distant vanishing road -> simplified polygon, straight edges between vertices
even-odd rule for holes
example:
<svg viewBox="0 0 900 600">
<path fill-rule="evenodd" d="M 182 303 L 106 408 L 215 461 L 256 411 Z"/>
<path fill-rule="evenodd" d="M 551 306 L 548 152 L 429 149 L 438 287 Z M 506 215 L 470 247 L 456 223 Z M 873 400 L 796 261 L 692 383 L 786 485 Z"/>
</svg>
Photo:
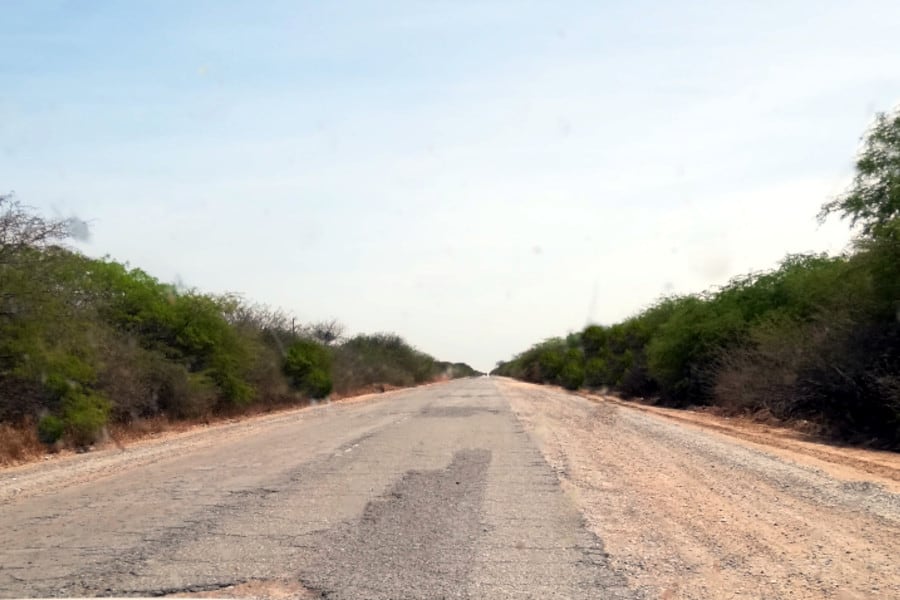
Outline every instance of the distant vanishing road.
<svg viewBox="0 0 900 600">
<path fill-rule="evenodd" d="M 900 598 L 900 463 L 894 455 L 848 451 L 848 461 L 829 462 L 833 449 L 797 451 L 743 440 L 659 414 L 502 379 L 480 377 L 250 419 L 140 443 L 0 471 L 0 597 L 113 596 L 182 596 L 302 598 Z"/>
</svg>

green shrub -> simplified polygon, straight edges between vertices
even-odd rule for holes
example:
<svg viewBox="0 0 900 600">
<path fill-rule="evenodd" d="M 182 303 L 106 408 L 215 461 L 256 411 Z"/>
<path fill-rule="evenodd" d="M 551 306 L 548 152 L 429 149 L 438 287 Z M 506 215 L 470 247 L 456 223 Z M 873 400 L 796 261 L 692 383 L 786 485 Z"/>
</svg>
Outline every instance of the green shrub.
<svg viewBox="0 0 900 600">
<path fill-rule="evenodd" d="M 63 400 L 62 407 L 62 413 L 66 428 L 66 432 L 73 444 L 80 447 L 88 446 L 100 440 L 104 431 L 111 406 L 107 400 L 95 393 L 77 390 L 71 390 Z"/>
<path fill-rule="evenodd" d="M 301 339 L 290 346 L 284 358 L 283 369 L 293 388 L 315 398 L 320 398 L 326 396 L 331 392 L 332 384 L 329 372 L 331 364 L 331 356 L 328 348 L 322 344 L 313 340 Z"/>
<path fill-rule="evenodd" d="M 57 245 L 66 235 L 66 221 L 44 219 L 18 204 L 11 196 L 0 194 L 0 219 L 8 225 L 0 242 L 0 271 L 3 287 L 0 315 L 0 422 L 22 423 L 49 414 L 41 429 L 44 439 L 67 439 L 84 446 L 99 438 L 108 419 L 122 424 L 162 414 L 174 419 L 204 417 L 218 411 L 238 412 L 253 404 L 298 401 L 303 396 L 323 397 L 330 393 L 336 374 L 344 391 L 372 383 L 407 385 L 431 380 L 441 374 L 464 375 L 474 372 L 465 364 L 440 363 L 391 334 L 359 336 L 342 345 L 342 326 L 335 321 L 296 327 L 290 313 L 250 304 L 235 296 L 214 296 L 164 283 L 145 272 L 107 258 L 94 259 Z M 328 347 L 301 339 L 308 334 L 333 345 Z M 332 355 L 341 357 L 332 369 Z"/>
<path fill-rule="evenodd" d="M 333 387 L 331 378 L 326 371 L 317 368 L 309 372 L 303 384 L 303 392 L 313 398 L 326 398 L 331 392 Z"/>
<path fill-rule="evenodd" d="M 39 420 L 37 430 L 39 440 L 46 445 L 50 445 L 54 444 L 61 439 L 65 432 L 66 426 L 65 422 L 60 418 L 53 415 L 46 415 Z"/>
<path fill-rule="evenodd" d="M 569 390 L 575 390 L 579 389 L 584 381 L 585 375 L 584 369 L 579 360 L 569 360 L 563 366 L 559 375 L 559 381 L 562 386 Z"/>
<path fill-rule="evenodd" d="M 590 388 L 597 388 L 610 385 L 607 378 L 607 365 L 605 360 L 596 356 L 586 361 L 584 369 L 584 385 Z"/>
<path fill-rule="evenodd" d="M 252 402 L 254 395 L 254 389 L 244 379 L 238 372 L 236 368 L 225 368 L 217 367 L 207 371 L 209 379 L 215 383 L 221 395 L 223 408 L 236 407 L 246 407 Z"/>
<path fill-rule="evenodd" d="M 605 353 L 609 340 L 609 330 L 603 326 L 597 325 L 589 325 L 581 332 L 581 344 L 586 358 L 590 359 L 598 357 Z"/>
</svg>

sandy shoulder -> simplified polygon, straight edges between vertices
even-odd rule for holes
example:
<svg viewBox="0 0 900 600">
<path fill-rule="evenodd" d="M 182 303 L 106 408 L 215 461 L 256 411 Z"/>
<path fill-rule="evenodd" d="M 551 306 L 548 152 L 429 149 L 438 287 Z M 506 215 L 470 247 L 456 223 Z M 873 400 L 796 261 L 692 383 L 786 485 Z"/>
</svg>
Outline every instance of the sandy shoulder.
<svg viewBox="0 0 900 600">
<path fill-rule="evenodd" d="M 791 443 L 755 441 L 697 422 L 691 423 L 610 401 L 599 402 L 549 388 L 504 381 L 499 384 L 513 409 L 555 470 L 564 489 L 580 508 L 590 528 L 603 539 L 614 566 L 625 575 L 635 591 L 652 598 L 827 598 L 852 599 L 900 597 L 900 573 L 895 564 L 900 551 L 900 495 L 895 493 L 891 459 L 875 452 L 865 470 L 854 465 L 867 459 L 867 451 L 853 452 L 845 463 L 832 456 L 843 449 L 792 450 Z"/>
</svg>

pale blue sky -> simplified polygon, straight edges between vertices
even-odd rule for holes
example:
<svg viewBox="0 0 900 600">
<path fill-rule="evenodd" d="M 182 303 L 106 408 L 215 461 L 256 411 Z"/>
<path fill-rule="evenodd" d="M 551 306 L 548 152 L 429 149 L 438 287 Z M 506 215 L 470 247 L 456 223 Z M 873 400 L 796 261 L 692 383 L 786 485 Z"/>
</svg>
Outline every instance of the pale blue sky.
<svg viewBox="0 0 900 600">
<path fill-rule="evenodd" d="M 857 140 L 874 113 L 900 102 L 900 2 L 878 2 L 432 2 L 0 1 L 0 188 L 51 214 L 74 215 L 92 222 L 92 238 L 78 247 L 92 255 L 109 254 L 168 280 L 214 292 L 233 291 L 295 312 L 303 321 L 337 317 L 354 331 L 394 330 L 428 353 L 485 369 L 535 341 L 582 327 L 589 320 L 607 323 L 624 318 L 664 293 L 697 291 L 748 270 L 768 268 L 787 252 L 842 249 L 850 236 L 842 222 L 818 227 L 814 218 L 819 205 L 847 184 Z"/>
</svg>

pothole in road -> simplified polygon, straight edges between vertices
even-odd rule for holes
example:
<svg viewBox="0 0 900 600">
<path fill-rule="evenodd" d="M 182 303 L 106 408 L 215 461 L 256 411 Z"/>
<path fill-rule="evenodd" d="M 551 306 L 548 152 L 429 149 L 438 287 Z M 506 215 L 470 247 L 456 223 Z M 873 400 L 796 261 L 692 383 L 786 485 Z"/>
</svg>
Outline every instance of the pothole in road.
<svg viewBox="0 0 900 600">
<path fill-rule="evenodd" d="M 447 585 L 464 585 L 471 565 L 470 557 L 481 530 L 481 511 L 491 452 L 482 448 L 458 451 L 449 466 L 441 471 L 409 471 L 385 495 L 368 503 L 358 520 L 331 528 L 311 542 L 319 549 L 299 578 L 329 598 L 458 597 L 463 590 L 448 590 Z"/>
<path fill-rule="evenodd" d="M 499 414 L 500 410 L 476 405 L 464 405 L 460 406 L 426 406 L 420 412 L 420 416 L 434 418 L 465 418 L 483 414 Z"/>
<path fill-rule="evenodd" d="M 294 581 L 254 580 L 232 585 L 218 586 L 213 589 L 193 592 L 189 591 L 173 592 L 162 597 L 199 598 L 247 598 L 273 600 L 292 599 L 310 599 L 321 598 L 321 594 L 313 591 Z"/>
</svg>

